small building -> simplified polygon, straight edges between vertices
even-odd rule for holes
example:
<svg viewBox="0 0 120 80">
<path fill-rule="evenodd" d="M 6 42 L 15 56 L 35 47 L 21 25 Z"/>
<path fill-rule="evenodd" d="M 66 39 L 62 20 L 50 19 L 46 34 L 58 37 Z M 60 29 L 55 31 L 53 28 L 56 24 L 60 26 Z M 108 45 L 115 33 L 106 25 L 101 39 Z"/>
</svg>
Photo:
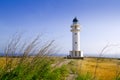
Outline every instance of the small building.
<svg viewBox="0 0 120 80">
<path fill-rule="evenodd" d="M 69 58 L 79 58 L 83 59 L 83 53 L 80 48 L 80 26 L 78 22 L 78 18 L 77 20 L 76 16 L 73 20 L 73 24 L 71 26 L 72 30 L 71 28 L 72 36 L 72 51 L 70 51 L 68 56 L 66 57 Z"/>
</svg>

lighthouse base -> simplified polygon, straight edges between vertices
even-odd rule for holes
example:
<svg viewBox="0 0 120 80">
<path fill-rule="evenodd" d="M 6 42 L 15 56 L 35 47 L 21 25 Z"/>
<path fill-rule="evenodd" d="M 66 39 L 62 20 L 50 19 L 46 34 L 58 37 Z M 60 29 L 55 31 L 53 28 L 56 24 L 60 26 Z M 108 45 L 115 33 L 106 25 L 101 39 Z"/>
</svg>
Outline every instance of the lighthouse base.
<svg viewBox="0 0 120 80">
<path fill-rule="evenodd" d="M 83 52 L 81 51 L 70 51 L 69 56 L 68 54 L 67 58 L 74 59 L 83 59 Z"/>
</svg>

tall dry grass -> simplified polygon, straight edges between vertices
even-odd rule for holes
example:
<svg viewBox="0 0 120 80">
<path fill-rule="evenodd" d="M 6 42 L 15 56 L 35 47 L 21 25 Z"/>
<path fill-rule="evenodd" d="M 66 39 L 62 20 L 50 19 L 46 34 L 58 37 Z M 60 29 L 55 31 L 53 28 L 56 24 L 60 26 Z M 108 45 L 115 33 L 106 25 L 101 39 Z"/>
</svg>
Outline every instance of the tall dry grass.
<svg viewBox="0 0 120 80">
<path fill-rule="evenodd" d="M 59 68 L 55 68 L 51 67 L 51 64 L 53 64 L 53 58 L 51 57 L 50 56 L 55 53 L 55 47 L 53 45 L 54 40 L 45 43 L 41 43 L 42 41 L 40 40 L 42 40 L 40 36 L 37 37 L 30 42 L 26 43 L 20 42 L 21 36 L 17 35 L 15 35 L 13 39 L 10 40 L 8 45 L 6 47 L 4 53 L 6 55 L 5 58 L 5 63 L 4 68 L 2 65 L 0 72 L 0 80 L 62 80 L 60 79 L 64 80 L 67 75 L 67 70 L 66 66 L 62 66 Z M 16 53 L 20 53 L 22 55 L 17 56 L 16 55 L 15 57 Z"/>
<path fill-rule="evenodd" d="M 99 57 L 93 58 L 88 59 L 90 58 L 84 58 L 84 60 L 78 61 L 78 68 L 77 66 L 78 70 L 77 68 L 78 74 L 78 78 L 77 76 L 76 80 L 100 80 L 98 79 L 103 80 L 108 80 L 106 79 L 111 80 L 120 80 L 120 61 L 116 59 L 109 58 L 109 59 L 102 58 L 102 56 L 103 56 L 105 52 L 109 50 L 108 48 L 115 46 L 119 47 L 117 46 L 119 45 L 108 45 L 108 44 L 104 47 L 103 48 L 99 54 Z"/>
<path fill-rule="evenodd" d="M 3 58 L 0 58 L 4 61 L 2 63 L 5 65 L 0 65 L 0 80 L 67 80 L 71 78 L 71 77 L 68 76 L 72 76 L 73 79 L 71 80 L 99 80 L 98 76 L 100 77 L 104 77 L 104 76 L 100 74 L 107 74 L 107 76 L 108 77 L 103 80 L 109 79 L 114 80 L 120 80 L 120 63 L 118 60 L 116 65 L 115 62 L 117 61 L 113 61 L 112 59 L 107 60 L 100 58 L 91 59 L 77 60 L 71 60 L 68 64 L 61 66 L 58 67 L 58 65 L 65 59 L 58 59 L 61 61 L 55 61 L 59 58 L 55 59 L 52 57 L 50 56 L 53 55 L 56 51 L 56 47 L 53 45 L 54 41 L 54 40 L 48 42 L 42 43 L 42 39 L 41 36 L 36 37 L 36 38 L 29 42 L 29 41 L 25 43 L 21 42 L 21 36 L 17 35 L 15 35 L 14 38 L 11 39 L 5 49 L 4 54 L 7 55 Z M 100 57 L 102 56 L 104 52 L 109 46 L 110 45 L 106 45 L 101 51 L 100 53 Z M 107 78 L 111 75 L 114 75 L 113 79 L 109 78 Z M 16 54 L 17 53 L 23 53 L 20 55 L 15 56 Z M 111 72 L 109 75 L 108 73 L 110 70 Z M 113 64 L 110 63 L 113 62 Z M 110 69 L 109 70 L 109 71 L 106 70 Z M 112 68 L 115 67 L 114 69 Z M 34 57 L 33 55 L 34 53 Z"/>
</svg>

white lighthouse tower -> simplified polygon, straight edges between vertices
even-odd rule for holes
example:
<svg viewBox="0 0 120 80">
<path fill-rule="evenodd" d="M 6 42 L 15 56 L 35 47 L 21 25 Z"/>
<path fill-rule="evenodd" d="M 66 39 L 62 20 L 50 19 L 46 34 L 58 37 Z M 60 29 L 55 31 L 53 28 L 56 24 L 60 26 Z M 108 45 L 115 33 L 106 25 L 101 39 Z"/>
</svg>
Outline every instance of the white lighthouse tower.
<svg viewBox="0 0 120 80">
<path fill-rule="evenodd" d="M 70 51 L 69 58 L 83 58 L 83 53 L 80 48 L 80 24 L 79 26 L 78 21 L 76 17 L 73 19 L 73 23 L 71 27 L 72 29 L 71 28 L 72 36 L 72 51 Z"/>
</svg>

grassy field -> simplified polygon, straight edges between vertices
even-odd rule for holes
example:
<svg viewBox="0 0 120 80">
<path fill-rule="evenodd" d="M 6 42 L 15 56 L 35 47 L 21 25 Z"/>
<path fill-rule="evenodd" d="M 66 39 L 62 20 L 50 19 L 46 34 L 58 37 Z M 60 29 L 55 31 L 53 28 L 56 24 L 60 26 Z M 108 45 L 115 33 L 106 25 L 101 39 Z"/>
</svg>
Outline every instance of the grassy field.
<svg viewBox="0 0 120 80">
<path fill-rule="evenodd" d="M 99 80 L 118 80 L 120 79 L 115 79 L 120 73 L 120 60 L 116 59 L 98 58 L 100 59 L 92 58 L 84 58 L 84 60 L 76 59 L 69 59 L 57 58 L 55 58 L 50 60 L 53 60 L 55 66 L 56 63 L 56 66 L 60 66 L 59 67 L 63 65 L 66 65 L 69 70 L 69 72 L 68 79 L 66 77 L 66 80 L 69 80 L 71 79 L 72 80 L 76 78 L 74 77 L 70 77 L 70 75 L 75 74 L 81 75 L 82 73 L 82 75 L 87 74 L 89 74 L 92 78 L 95 77 Z M 4 67 L 6 63 L 6 58 L 2 57 L 0 59 L 0 68 L 4 68 Z M 18 59 L 19 58 L 13 58 L 13 63 L 15 63 Z M 96 74 L 95 72 L 96 69 Z M 13 66 L 15 66 L 14 64 Z"/>
<path fill-rule="evenodd" d="M 85 74 L 89 73 L 92 77 L 97 77 L 97 79 L 104 80 L 115 80 L 115 78 L 119 76 L 120 72 L 120 60 L 116 59 L 111 59 L 103 58 L 99 58 L 98 60 L 95 58 L 84 58 L 84 60 L 75 60 L 77 63 L 77 70 L 78 74 Z M 96 69 L 96 73 L 95 71 Z"/>
</svg>

